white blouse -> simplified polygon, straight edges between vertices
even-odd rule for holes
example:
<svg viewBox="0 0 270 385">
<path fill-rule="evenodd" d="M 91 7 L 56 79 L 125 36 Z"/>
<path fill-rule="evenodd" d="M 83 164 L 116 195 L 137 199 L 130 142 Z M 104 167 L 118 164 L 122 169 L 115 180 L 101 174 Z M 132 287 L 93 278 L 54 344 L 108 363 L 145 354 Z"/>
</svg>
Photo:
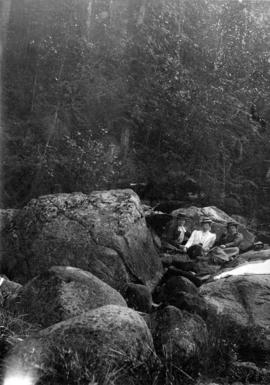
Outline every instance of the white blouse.
<svg viewBox="0 0 270 385">
<path fill-rule="evenodd" d="M 183 226 L 179 226 L 178 229 L 179 235 L 177 241 L 181 244 L 184 240 L 185 235 L 186 231 L 186 228 Z"/>
<path fill-rule="evenodd" d="M 194 230 L 191 235 L 188 241 L 185 246 L 187 249 L 194 245 L 196 245 L 201 244 L 203 249 L 207 251 L 213 246 L 216 240 L 216 234 L 209 232 L 211 231 L 204 232 L 200 230 Z"/>
</svg>

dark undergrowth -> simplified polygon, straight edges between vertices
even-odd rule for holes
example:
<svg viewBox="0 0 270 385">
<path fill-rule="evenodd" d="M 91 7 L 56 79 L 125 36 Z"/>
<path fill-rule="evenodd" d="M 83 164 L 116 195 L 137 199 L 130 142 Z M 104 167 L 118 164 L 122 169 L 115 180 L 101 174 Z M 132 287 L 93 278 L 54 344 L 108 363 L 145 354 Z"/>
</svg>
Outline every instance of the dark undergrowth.
<svg viewBox="0 0 270 385">
<path fill-rule="evenodd" d="M 0 312 L 0 380 L 2 381 L 4 369 L 4 363 L 7 356 L 14 346 L 24 340 L 24 339 L 37 332 L 40 328 L 39 326 L 31 324 L 23 320 L 23 316 L 19 316 L 15 317 L 8 312 L 1 309 Z"/>
<path fill-rule="evenodd" d="M 252 370 L 248 368 L 237 368 L 234 364 L 243 358 L 239 345 L 243 346 L 243 341 L 245 334 L 240 332 L 231 326 L 227 320 L 223 319 L 219 321 L 208 322 L 209 337 L 203 354 L 199 353 L 183 365 L 177 358 L 163 352 L 157 357 L 154 352 L 150 353 L 148 362 L 141 363 L 139 359 L 134 360 L 126 359 L 125 364 L 120 367 L 112 364 L 93 362 L 93 354 L 86 349 L 71 349 L 68 343 L 60 347 L 56 344 L 50 349 L 48 363 L 42 366 L 39 372 L 39 378 L 34 385 L 141 385 L 192 385 L 199 384 L 198 379 L 209 378 L 220 384 L 229 384 L 239 380 L 246 385 L 255 381 L 258 384 L 269 385 L 270 379 L 268 372 Z M 14 345 L 38 331 L 38 327 L 25 322 L 22 317 L 13 318 L 9 313 L 2 311 L 0 315 L 0 357 L 1 373 L 3 373 L 3 362 Z M 258 336 L 259 332 L 254 330 L 254 336 Z"/>
</svg>

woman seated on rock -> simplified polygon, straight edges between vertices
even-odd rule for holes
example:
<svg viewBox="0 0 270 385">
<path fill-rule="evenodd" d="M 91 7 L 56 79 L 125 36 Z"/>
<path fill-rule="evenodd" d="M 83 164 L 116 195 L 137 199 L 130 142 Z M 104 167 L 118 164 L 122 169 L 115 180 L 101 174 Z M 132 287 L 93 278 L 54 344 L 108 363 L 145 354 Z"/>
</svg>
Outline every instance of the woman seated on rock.
<svg viewBox="0 0 270 385">
<path fill-rule="evenodd" d="M 186 219 L 185 215 L 181 214 L 178 214 L 177 217 L 170 221 L 166 229 L 165 230 L 165 238 L 167 242 L 173 245 L 178 248 L 180 245 L 184 245 L 187 241 L 190 235 L 185 226 Z"/>
<path fill-rule="evenodd" d="M 213 248 L 209 256 L 212 262 L 216 264 L 222 264 L 228 262 L 232 260 L 239 255 L 239 249 L 240 245 L 243 240 L 243 236 L 238 230 L 238 224 L 234 222 L 228 222 L 227 227 L 227 232 L 223 234 L 220 239 L 216 244 L 217 247 Z"/>
<path fill-rule="evenodd" d="M 222 235 L 219 241 L 219 243 L 220 247 L 224 249 L 226 248 L 237 247 L 239 252 L 239 247 L 241 243 L 243 240 L 243 236 L 238 230 L 238 224 L 235 222 L 228 222 L 227 227 L 227 232 L 223 234 Z"/>
<path fill-rule="evenodd" d="M 205 217 L 201 219 L 201 230 L 194 230 L 191 235 L 189 239 L 185 245 L 180 247 L 182 251 L 187 253 L 191 259 L 196 258 L 200 256 L 205 256 L 213 246 L 216 240 L 216 235 L 210 231 L 212 222 L 210 218 Z"/>
</svg>

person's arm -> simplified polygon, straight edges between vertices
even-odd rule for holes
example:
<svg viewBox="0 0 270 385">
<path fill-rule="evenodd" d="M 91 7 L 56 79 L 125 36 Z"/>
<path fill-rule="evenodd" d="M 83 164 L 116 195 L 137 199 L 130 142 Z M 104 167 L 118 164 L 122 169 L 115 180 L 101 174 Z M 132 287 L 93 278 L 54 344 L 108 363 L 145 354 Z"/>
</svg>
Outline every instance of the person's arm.
<svg viewBox="0 0 270 385">
<path fill-rule="evenodd" d="M 240 233 L 238 233 L 235 238 L 234 241 L 227 243 L 225 245 L 226 248 L 233 247 L 239 247 L 239 246 L 243 240 L 243 235 Z"/>
<path fill-rule="evenodd" d="M 193 245 L 194 240 L 196 231 L 194 230 L 191 235 L 186 244 L 185 247 L 187 249 Z"/>
<path fill-rule="evenodd" d="M 183 240 L 184 242 L 185 232 L 185 228 L 183 227 L 179 228 L 181 227 L 178 227 L 178 233 L 177 242 L 180 244 L 182 244 Z"/>
</svg>

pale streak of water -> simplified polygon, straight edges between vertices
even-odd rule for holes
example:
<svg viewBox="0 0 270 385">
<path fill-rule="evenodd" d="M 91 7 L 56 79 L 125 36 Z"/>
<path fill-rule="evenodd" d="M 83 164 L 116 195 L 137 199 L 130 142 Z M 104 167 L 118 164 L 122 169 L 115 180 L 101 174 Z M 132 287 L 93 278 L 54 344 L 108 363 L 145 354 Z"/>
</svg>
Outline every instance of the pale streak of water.
<svg viewBox="0 0 270 385">
<path fill-rule="evenodd" d="M 223 272 L 224 273 L 219 274 L 214 277 L 214 280 L 216 280 L 224 278 L 231 276 L 252 275 L 270 275 L 270 259 L 267 260 L 262 262 L 247 263 L 249 264 L 242 265 L 231 270 Z"/>
</svg>

